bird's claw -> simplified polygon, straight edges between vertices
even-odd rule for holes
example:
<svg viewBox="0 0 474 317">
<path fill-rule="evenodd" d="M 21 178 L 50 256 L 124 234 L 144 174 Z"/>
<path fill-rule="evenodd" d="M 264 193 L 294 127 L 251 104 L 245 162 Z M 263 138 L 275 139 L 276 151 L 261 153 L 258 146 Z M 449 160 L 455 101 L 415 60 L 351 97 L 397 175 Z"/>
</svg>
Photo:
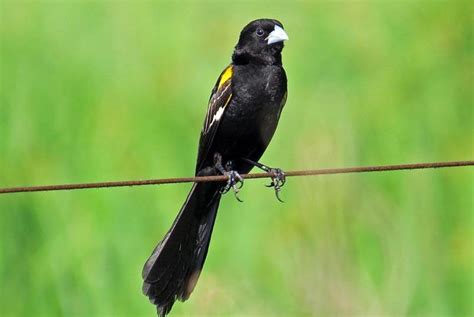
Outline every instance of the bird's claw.
<svg viewBox="0 0 474 317">
<path fill-rule="evenodd" d="M 271 183 L 267 185 L 264 186 L 269 187 L 273 187 L 275 191 L 276 198 L 281 202 L 283 202 L 279 195 L 281 188 L 285 185 L 286 181 L 286 177 L 284 172 L 279 168 L 271 168 L 267 171 L 272 175 L 271 178 Z"/>
<path fill-rule="evenodd" d="M 235 198 L 240 202 L 243 202 L 238 195 L 238 194 L 243 186 L 243 179 L 238 172 L 231 170 L 232 171 L 227 171 L 223 174 L 228 177 L 227 183 L 220 191 L 221 194 L 224 194 L 228 192 L 232 189 L 234 193 Z"/>
</svg>

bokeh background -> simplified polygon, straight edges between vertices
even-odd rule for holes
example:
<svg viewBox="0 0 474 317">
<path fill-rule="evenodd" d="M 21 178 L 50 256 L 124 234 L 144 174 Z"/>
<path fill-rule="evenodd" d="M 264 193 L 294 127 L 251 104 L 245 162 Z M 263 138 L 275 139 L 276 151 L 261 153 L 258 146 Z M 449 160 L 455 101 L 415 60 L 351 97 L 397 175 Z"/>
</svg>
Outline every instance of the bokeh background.
<svg viewBox="0 0 474 317">
<path fill-rule="evenodd" d="M 282 21 L 290 37 L 284 52 L 284 63 L 289 79 L 289 97 L 276 134 L 262 161 L 286 170 L 468 159 L 473 159 L 473 4 L 468 2 L 450 1 L 225 2 L 77 1 L 0 1 L 0 187 L 187 176 L 193 173 L 198 140 L 210 91 L 219 73 L 228 63 L 241 28 L 254 18 L 271 17 Z M 189 302 L 175 304 L 173 316 L 468 316 L 473 314 L 473 188 L 474 174 L 471 167 L 441 170 L 291 178 L 283 191 L 284 205 L 278 202 L 264 180 L 246 181 L 240 204 L 229 194 L 222 200 L 205 269 Z M 165 186 L 4 195 L 0 197 L 0 316 L 154 316 L 154 308 L 141 293 L 141 269 L 145 260 L 170 226 L 191 186 L 187 184 Z"/>
</svg>

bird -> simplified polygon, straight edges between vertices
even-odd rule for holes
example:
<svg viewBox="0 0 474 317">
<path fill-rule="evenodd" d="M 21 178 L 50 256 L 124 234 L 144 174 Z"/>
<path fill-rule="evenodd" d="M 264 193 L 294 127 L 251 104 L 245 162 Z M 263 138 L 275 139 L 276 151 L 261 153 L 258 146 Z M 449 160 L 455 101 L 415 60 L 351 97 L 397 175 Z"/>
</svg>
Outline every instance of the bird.
<svg viewBox="0 0 474 317">
<path fill-rule="evenodd" d="M 288 36 L 279 20 L 266 18 L 252 21 L 243 28 L 233 52 L 231 62 L 220 74 L 210 96 L 206 115 L 200 136 L 195 172 L 195 176 L 226 175 L 228 181 L 216 182 L 198 182 L 194 183 L 172 226 L 155 248 L 145 264 L 142 272 L 143 284 L 143 292 L 156 307 L 158 316 L 163 317 L 170 312 L 176 300 L 186 301 L 194 289 L 203 267 L 206 258 L 220 200 L 223 194 L 231 190 L 240 202 L 238 194 L 243 184 L 241 174 L 248 173 L 254 166 L 271 174 L 271 182 L 268 186 L 273 187 L 279 200 L 279 191 L 285 183 L 285 174 L 280 168 L 273 168 L 258 162 L 272 139 L 287 98 L 287 78 L 282 63 L 282 51 Z"/>
</svg>

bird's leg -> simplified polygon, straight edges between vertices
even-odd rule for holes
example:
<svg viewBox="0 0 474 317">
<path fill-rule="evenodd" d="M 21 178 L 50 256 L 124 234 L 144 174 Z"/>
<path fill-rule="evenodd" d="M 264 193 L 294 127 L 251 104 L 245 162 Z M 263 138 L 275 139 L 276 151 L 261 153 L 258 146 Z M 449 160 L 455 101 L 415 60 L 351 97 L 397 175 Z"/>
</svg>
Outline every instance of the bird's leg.
<svg viewBox="0 0 474 317">
<path fill-rule="evenodd" d="M 279 195 L 280 192 L 282 187 L 283 187 L 286 182 L 286 177 L 284 172 L 279 168 L 274 168 L 270 167 L 258 162 L 253 161 L 245 158 L 242 160 L 266 172 L 271 174 L 271 182 L 269 185 L 265 185 L 265 186 L 270 187 L 274 187 L 276 198 L 281 202 L 283 202 Z"/>
<path fill-rule="evenodd" d="M 214 160 L 215 168 L 223 175 L 227 176 L 228 180 L 226 185 L 220 189 L 220 193 L 223 194 L 227 193 L 231 189 L 232 189 L 236 198 L 240 202 L 244 202 L 239 198 L 238 194 L 243 185 L 243 179 L 238 172 L 232 169 L 232 162 L 228 161 L 225 166 L 225 169 L 222 163 L 222 157 L 218 152 L 214 156 Z"/>
</svg>

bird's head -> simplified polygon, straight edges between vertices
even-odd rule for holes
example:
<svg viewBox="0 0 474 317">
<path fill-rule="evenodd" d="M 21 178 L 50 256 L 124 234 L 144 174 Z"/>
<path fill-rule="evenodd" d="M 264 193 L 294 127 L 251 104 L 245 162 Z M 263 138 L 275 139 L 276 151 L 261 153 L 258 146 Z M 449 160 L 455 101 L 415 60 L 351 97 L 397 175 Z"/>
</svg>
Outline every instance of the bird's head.
<svg viewBox="0 0 474 317">
<path fill-rule="evenodd" d="M 249 63 L 264 64 L 281 64 L 281 52 L 284 46 L 283 41 L 288 40 L 288 36 L 284 30 L 282 24 L 278 21 L 274 19 L 258 19 L 247 24 L 241 32 L 239 40 L 234 50 L 233 59 L 234 64 L 245 64 Z"/>
</svg>

